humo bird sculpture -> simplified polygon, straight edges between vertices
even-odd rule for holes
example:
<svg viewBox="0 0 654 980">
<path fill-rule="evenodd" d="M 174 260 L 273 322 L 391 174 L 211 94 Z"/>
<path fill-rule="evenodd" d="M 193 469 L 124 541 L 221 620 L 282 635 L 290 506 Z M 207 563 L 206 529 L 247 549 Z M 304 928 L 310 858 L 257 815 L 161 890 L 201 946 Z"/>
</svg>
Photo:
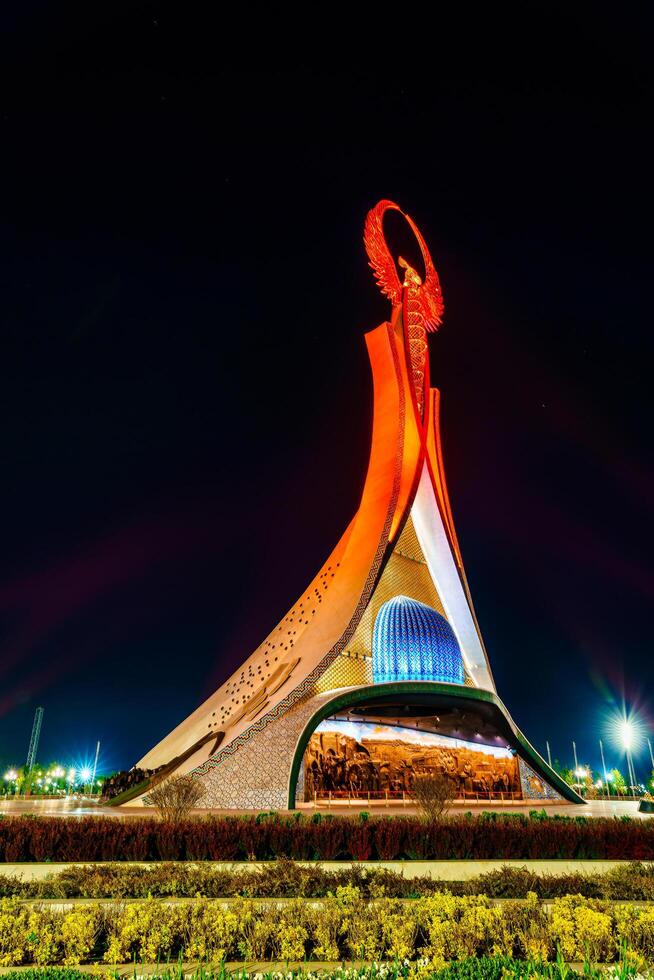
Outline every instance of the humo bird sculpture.
<svg viewBox="0 0 654 980">
<path fill-rule="evenodd" d="M 439 278 L 423 237 L 412 219 L 390 200 L 381 200 L 367 215 L 364 233 L 364 243 L 374 275 L 383 294 L 391 300 L 395 311 L 401 306 L 406 341 L 410 355 L 412 377 L 417 409 L 422 419 L 424 407 L 425 391 L 428 386 L 428 361 L 427 332 L 435 332 L 442 322 L 444 307 Z M 392 210 L 400 213 L 408 223 L 420 247 L 425 269 L 424 282 L 418 273 L 402 256 L 398 256 L 398 264 L 405 272 L 401 283 L 395 260 L 388 247 L 383 228 L 383 220 L 386 213 Z"/>
</svg>

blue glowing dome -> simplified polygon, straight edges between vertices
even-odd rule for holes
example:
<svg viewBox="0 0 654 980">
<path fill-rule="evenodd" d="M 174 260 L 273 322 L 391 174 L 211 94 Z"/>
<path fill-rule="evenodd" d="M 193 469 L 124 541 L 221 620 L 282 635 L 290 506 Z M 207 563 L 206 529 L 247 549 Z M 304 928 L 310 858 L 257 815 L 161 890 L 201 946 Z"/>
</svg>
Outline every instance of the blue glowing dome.
<svg viewBox="0 0 654 980">
<path fill-rule="evenodd" d="M 465 679 L 462 658 L 458 642 L 450 625 L 444 617 L 431 607 L 405 596 L 397 596 L 382 605 L 375 620 L 373 635 L 373 683 L 382 683 L 398 681 L 433 681 L 463 684 Z"/>
</svg>

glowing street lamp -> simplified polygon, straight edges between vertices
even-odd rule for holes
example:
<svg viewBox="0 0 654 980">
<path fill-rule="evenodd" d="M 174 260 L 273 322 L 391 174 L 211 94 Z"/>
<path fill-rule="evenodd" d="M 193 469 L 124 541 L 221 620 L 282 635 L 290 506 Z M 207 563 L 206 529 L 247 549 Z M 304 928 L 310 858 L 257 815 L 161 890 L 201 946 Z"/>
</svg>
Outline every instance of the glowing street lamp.
<svg viewBox="0 0 654 980">
<path fill-rule="evenodd" d="M 626 752 L 630 752 L 635 740 L 635 733 L 634 726 L 630 720 L 625 718 L 618 724 L 618 729 L 619 737 L 624 747 Z"/>
<path fill-rule="evenodd" d="M 582 791 L 583 789 L 582 781 L 585 782 L 589 775 L 589 770 L 583 766 L 577 765 L 575 768 L 573 773 L 576 778 L 577 782 L 575 786 L 579 792 L 583 795 Z"/>
<path fill-rule="evenodd" d="M 611 726 L 615 740 L 625 752 L 628 771 L 628 780 L 630 784 L 630 794 L 636 793 L 638 789 L 633 761 L 633 750 L 642 740 L 644 732 L 642 722 L 634 712 L 627 713 L 624 709 L 620 714 L 614 715 Z"/>
</svg>

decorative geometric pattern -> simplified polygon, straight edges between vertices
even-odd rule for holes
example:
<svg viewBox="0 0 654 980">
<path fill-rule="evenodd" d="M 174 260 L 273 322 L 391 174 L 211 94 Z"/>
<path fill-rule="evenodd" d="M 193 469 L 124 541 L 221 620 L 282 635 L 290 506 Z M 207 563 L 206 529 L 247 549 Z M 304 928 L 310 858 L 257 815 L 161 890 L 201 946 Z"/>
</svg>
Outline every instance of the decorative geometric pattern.
<svg viewBox="0 0 654 980">
<path fill-rule="evenodd" d="M 288 784 L 294 755 L 298 740 L 306 724 L 324 702 L 329 700 L 333 695 L 325 695 L 305 700 L 302 704 L 297 705 L 267 726 L 265 733 L 241 746 L 239 751 L 223 759 L 220 766 L 210 769 L 201 780 L 206 794 L 202 801 L 202 806 L 228 809 L 286 809 L 288 805 Z M 299 777 L 296 798 L 301 798 L 303 786 Z"/>
<path fill-rule="evenodd" d="M 413 599 L 403 596 L 397 596 L 382 606 L 375 621 L 373 637 L 373 683 L 384 683 L 407 680 L 412 681 L 437 681 L 463 685 L 465 679 L 460 648 L 451 627 L 445 618 L 435 610 Z"/>
<path fill-rule="evenodd" d="M 523 796 L 525 799 L 542 800 L 548 800 L 564 802 L 563 797 L 536 774 L 532 768 L 520 757 L 518 759 Z"/>
<path fill-rule="evenodd" d="M 315 688 L 316 694 L 340 688 L 359 686 L 366 686 L 372 683 L 372 658 L 357 654 L 352 654 L 348 651 L 343 651 L 327 669 L 316 683 Z"/>
<path fill-rule="evenodd" d="M 374 624 L 381 606 L 394 597 L 401 594 L 415 599 L 444 614 L 444 610 L 418 541 L 411 517 L 409 517 L 396 544 L 353 637 L 347 647 L 347 652 L 372 657 L 372 641 Z"/>
</svg>

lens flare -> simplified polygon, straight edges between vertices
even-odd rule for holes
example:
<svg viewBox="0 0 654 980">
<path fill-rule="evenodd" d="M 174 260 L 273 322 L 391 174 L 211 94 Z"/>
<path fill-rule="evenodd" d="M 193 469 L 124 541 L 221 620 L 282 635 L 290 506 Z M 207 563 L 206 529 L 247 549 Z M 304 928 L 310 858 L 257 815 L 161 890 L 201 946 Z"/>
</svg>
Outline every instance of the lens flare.
<svg viewBox="0 0 654 980">
<path fill-rule="evenodd" d="M 635 711 L 625 709 L 615 712 L 608 718 L 608 731 L 616 747 L 629 754 L 638 754 L 644 742 L 647 732 L 647 727 L 641 717 Z"/>
</svg>

